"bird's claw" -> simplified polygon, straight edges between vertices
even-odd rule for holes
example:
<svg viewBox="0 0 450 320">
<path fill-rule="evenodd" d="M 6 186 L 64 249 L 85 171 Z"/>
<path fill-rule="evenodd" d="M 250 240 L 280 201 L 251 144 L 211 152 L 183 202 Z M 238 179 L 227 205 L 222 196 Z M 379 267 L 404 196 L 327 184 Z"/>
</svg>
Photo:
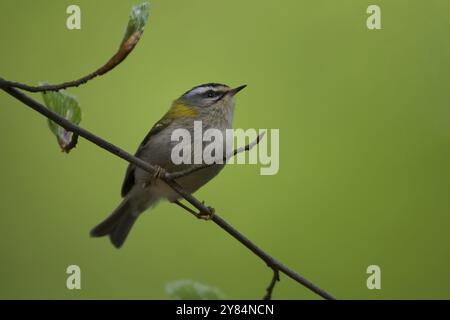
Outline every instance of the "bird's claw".
<svg viewBox="0 0 450 320">
<path fill-rule="evenodd" d="M 155 171 L 152 176 L 148 181 L 143 184 L 143 187 L 146 188 L 150 185 L 156 180 L 159 179 L 165 175 L 166 173 L 165 169 L 160 166 L 156 165 L 154 165 L 155 169 Z"/>
<path fill-rule="evenodd" d="M 165 169 L 160 166 L 156 165 L 155 168 L 156 169 L 153 175 L 153 178 L 154 180 L 159 179 L 165 175 L 166 173 Z"/>
<path fill-rule="evenodd" d="M 208 212 L 200 212 L 197 217 L 200 219 L 207 221 L 211 220 L 213 217 L 215 213 L 215 209 L 211 207 L 208 206 Z M 202 202 L 203 204 L 205 203 L 203 202 Z"/>
</svg>

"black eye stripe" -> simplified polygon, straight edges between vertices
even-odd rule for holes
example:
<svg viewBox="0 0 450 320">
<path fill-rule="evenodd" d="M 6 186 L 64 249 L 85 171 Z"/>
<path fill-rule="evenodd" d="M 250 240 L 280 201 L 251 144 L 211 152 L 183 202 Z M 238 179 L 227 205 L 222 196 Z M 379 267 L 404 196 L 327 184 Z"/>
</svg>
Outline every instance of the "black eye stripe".
<svg viewBox="0 0 450 320">
<path fill-rule="evenodd" d="M 210 106 L 211 105 L 219 101 L 223 98 L 224 98 L 227 92 L 228 91 L 221 91 L 209 90 L 202 94 L 202 95 L 204 98 L 205 99 L 213 100 L 210 102 Z"/>
<path fill-rule="evenodd" d="M 204 95 L 209 98 L 211 98 L 219 96 L 222 93 L 217 91 L 211 90 L 207 90 L 209 91 L 206 91 Z"/>
</svg>

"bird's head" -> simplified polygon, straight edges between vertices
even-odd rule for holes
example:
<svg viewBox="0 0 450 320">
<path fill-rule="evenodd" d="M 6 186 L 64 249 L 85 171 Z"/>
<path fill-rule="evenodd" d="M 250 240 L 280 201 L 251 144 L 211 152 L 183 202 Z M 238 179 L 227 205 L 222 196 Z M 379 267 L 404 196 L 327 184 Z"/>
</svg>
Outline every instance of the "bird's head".
<svg viewBox="0 0 450 320">
<path fill-rule="evenodd" d="M 234 96 L 240 91 L 246 87 L 246 85 L 240 86 L 236 88 L 231 88 L 227 85 L 215 83 L 209 83 L 194 87 L 175 100 L 171 110 L 171 115 L 176 118 L 189 116 L 202 119 L 226 119 L 231 121 L 234 109 Z"/>
</svg>

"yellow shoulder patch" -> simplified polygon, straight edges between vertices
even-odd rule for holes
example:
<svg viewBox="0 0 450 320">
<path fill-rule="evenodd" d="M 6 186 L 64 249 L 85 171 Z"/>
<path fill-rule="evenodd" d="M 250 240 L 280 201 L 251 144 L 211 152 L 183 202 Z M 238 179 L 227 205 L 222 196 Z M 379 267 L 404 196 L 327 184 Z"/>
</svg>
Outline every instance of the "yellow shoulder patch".
<svg viewBox="0 0 450 320">
<path fill-rule="evenodd" d="M 197 111 L 185 104 L 180 102 L 175 101 L 172 106 L 170 110 L 168 111 L 167 116 L 168 117 L 172 119 L 182 118 L 189 117 L 194 117 L 198 115 Z"/>
</svg>

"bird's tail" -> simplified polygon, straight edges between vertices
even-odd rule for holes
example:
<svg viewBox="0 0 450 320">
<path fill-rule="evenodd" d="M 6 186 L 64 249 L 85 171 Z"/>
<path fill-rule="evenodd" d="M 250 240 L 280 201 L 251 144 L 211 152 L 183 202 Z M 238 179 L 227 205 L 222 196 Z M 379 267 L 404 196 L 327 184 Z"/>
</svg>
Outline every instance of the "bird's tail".
<svg viewBox="0 0 450 320">
<path fill-rule="evenodd" d="M 129 199 L 125 198 L 117 208 L 103 221 L 92 229 L 90 233 L 92 237 L 100 237 L 109 235 L 111 242 L 116 248 L 120 248 L 125 241 L 140 212 L 136 212 L 136 210 L 130 203 Z"/>
</svg>

